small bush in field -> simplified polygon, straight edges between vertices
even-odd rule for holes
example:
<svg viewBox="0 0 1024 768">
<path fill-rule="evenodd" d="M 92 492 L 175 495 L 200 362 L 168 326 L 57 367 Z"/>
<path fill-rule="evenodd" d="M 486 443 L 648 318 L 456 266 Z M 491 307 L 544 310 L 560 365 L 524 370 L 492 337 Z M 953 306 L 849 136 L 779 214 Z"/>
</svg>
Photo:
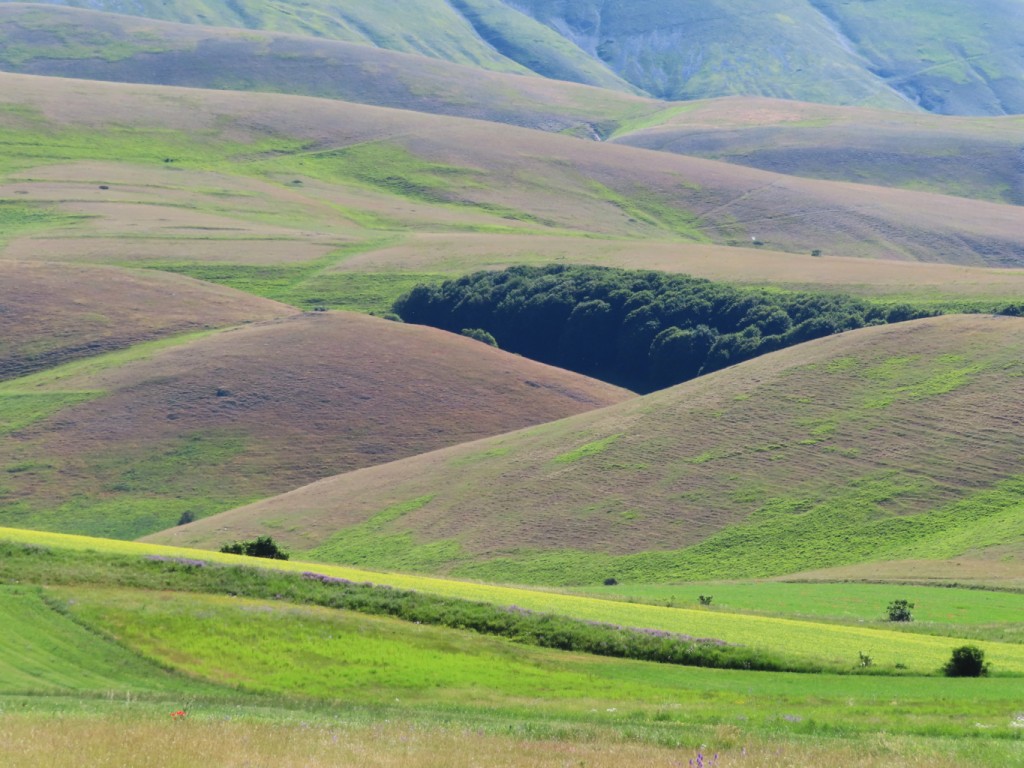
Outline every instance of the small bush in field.
<svg viewBox="0 0 1024 768">
<path fill-rule="evenodd" d="M 984 651 L 977 647 L 968 645 L 959 647 L 953 650 L 951 658 L 943 668 L 945 675 L 949 677 L 978 677 L 988 675 L 989 665 L 984 662 Z"/>
<path fill-rule="evenodd" d="M 251 541 L 235 542 L 223 545 L 219 551 L 223 553 L 236 554 L 270 559 L 289 560 L 289 555 L 278 547 L 271 537 L 263 536 Z"/>
<path fill-rule="evenodd" d="M 888 605 L 887 610 L 888 620 L 892 622 L 911 622 L 913 619 L 911 611 L 915 606 L 906 600 L 894 600 Z"/>
</svg>

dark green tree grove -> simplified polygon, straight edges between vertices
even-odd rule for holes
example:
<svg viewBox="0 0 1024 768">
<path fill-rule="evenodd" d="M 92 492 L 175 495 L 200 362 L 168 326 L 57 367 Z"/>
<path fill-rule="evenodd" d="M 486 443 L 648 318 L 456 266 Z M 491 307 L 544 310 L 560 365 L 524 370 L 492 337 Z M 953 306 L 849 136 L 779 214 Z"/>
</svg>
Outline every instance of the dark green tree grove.
<svg viewBox="0 0 1024 768">
<path fill-rule="evenodd" d="M 502 349 L 609 381 L 643 393 L 669 386 L 765 353 L 824 336 L 864 326 L 920 317 L 929 314 L 906 306 L 888 308 L 842 295 L 774 292 L 756 289 L 744 289 L 683 275 L 583 266 L 554 265 L 546 267 L 515 267 L 498 272 L 481 272 L 433 286 L 418 286 L 395 302 L 394 310 L 405 322 L 429 325 L 458 333 L 467 328 L 490 333 Z"/>
</svg>

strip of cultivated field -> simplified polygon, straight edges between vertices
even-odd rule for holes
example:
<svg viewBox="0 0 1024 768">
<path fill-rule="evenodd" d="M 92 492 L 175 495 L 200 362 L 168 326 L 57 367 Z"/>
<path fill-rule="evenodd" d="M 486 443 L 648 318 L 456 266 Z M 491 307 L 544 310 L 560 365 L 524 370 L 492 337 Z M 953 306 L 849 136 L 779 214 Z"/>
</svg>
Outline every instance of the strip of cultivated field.
<svg viewBox="0 0 1024 768">
<path fill-rule="evenodd" d="M 154 554 L 203 560 L 211 563 L 238 564 L 296 572 L 314 572 L 335 577 L 508 606 L 633 627 L 663 630 L 778 651 L 788 656 L 834 665 L 856 667 L 861 652 L 870 655 L 879 669 L 892 669 L 901 663 L 909 673 L 934 674 L 948 659 L 952 648 L 958 644 L 955 639 L 794 620 L 625 603 L 553 593 L 418 576 L 374 572 L 343 567 L 293 561 L 271 562 L 200 550 L 0 528 L 0 539 L 55 548 L 89 550 L 136 555 Z M 1024 674 L 1024 646 L 1006 643 L 977 642 L 998 672 Z"/>
</svg>

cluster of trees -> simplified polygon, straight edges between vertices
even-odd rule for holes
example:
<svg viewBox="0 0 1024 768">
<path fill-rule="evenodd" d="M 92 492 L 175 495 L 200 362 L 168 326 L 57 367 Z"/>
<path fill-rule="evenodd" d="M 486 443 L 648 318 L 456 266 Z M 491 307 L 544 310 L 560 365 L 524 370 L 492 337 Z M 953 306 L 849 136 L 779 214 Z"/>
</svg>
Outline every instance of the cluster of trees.
<svg viewBox="0 0 1024 768">
<path fill-rule="evenodd" d="M 757 289 L 743 289 L 683 275 L 596 267 L 556 265 L 545 267 L 515 267 L 499 272 L 480 272 L 435 286 L 419 285 L 396 302 L 393 311 L 405 321 L 476 336 L 486 333 L 503 349 L 644 392 L 666 387 L 778 349 L 850 329 L 916 318 L 930 314 L 909 306 L 883 307 L 843 295 L 775 292 Z"/>
</svg>

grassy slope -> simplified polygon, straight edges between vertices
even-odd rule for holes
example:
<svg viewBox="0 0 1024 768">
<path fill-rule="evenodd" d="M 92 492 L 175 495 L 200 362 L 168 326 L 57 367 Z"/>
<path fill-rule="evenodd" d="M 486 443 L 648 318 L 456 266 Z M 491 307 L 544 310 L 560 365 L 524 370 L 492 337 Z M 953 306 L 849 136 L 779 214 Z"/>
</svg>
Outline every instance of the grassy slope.
<svg viewBox="0 0 1024 768">
<path fill-rule="evenodd" d="M 543 78 L 488 71 L 439 59 L 347 42 L 258 31 L 179 24 L 58 6 L 0 4 L 0 68 L 12 72 L 103 80 L 237 90 L 253 90 L 299 94 L 429 112 L 505 122 L 548 131 L 572 131 L 587 135 L 610 133 L 619 124 L 662 109 L 661 103 L 616 91 Z"/>
<path fill-rule="evenodd" d="M 695 608 L 700 607 L 699 596 L 712 597 L 712 610 L 779 616 L 880 627 L 909 631 L 1019 642 L 1024 641 L 1024 629 L 1019 620 L 1024 604 L 1024 594 L 946 587 L 940 592 L 934 587 L 911 585 L 758 581 L 754 582 L 718 582 L 644 585 L 605 585 L 580 590 L 581 594 L 608 599 L 646 602 L 651 604 Z M 913 604 L 913 621 L 902 625 L 888 622 L 886 608 L 893 599 L 905 599 Z"/>
<path fill-rule="evenodd" d="M 32 199 L 58 202 L 61 212 L 93 215 L 95 219 L 62 229 L 62 245 L 76 252 L 75 238 L 203 240 L 205 245 L 240 239 L 302 242 L 302 248 L 363 247 L 382 234 L 413 230 L 564 234 L 742 245 L 755 238 L 767 249 L 807 253 L 816 248 L 832 254 L 1009 266 L 1019 264 L 1023 240 L 1020 208 L 929 194 L 788 177 L 720 163 L 589 142 L 494 124 L 296 97 L 165 89 L 2 75 L 7 172 Z M 54 241 L 36 233 L 10 244 L 7 252 L 26 257 L 52 246 Z M 140 206 L 174 183 L 179 181 L 171 211 Z M 94 182 L 109 173 L 128 182 L 102 191 Z M 195 190 L 194 171 L 218 187 Z M 151 173 L 159 179 L 155 187 L 133 188 Z M 117 156 L 135 165 L 109 166 Z M 62 159 L 74 165 L 38 167 Z M 102 166 L 80 164 L 85 160 L 104 161 Z M 113 128 L 129 122 L 132 131 Z"/>
<path fill-rule="evenodd" d="M 55 610 L 44 599 L 40 590 L 30 587 L 2 586 L 0 590 L 0 605 L 4 618 L 0 636 L 0 692 L 7 694 L 99 693 L 122 696 L 127 692 L 172 693 L 182 694 L 191 689 L 197 693 L 209 693 L 214 687 L 189 681 L 171 673 L 96 634 L 66 615 Z"/>
<path fill-rule="evenodd" d="M 858 650 L 871 653 L 882 675 L 896 674 L 895 663 L 904 663 L 911 674 L 933 674 L 944 658 L 952 638 L 959 637 L 960 627 L 952 623 L 946 625 L 945 637 L 894 631 L 882 626 L 846 626 L 806 619 L 813 601 L 802 597 L 787 615 L 804 615 L 802 619 L 755 616 L 716 610 L 665 607 L 452 580 L 374 571 L 298 561 L 271 561 L 144 543 L 118 541 L 0 528 L 0 539 L 47 548 L 48 552 L 21 572 L 25 580 L 52 586 L 125 587 L 140 588 L 151 581 L 142 581 L 129 566 L 112 569 L 109 557 L 153 555 L 166 559 L 200 560 L 210 564 L 255 566 L 290 573 L 312 572 L 357 582 L 367 582 L 437 595 L 609 623 L 719 639 L 831 669 L 850 670 L 857 666 Z M 1024 669 L 1024 647 L 1018 643 L 986 640 L 979 642 L 1003 673 L 1017 675 Z M 942 588 L 926 589 L 928 599 L 950 609 L 958 599 L 956 593 Z M 172 583 L 180 589 L 190 570 L 182 565 L 177 576 Z M 142 564 L 143 568 L 165 568 L 157 564 Z M 989 610 L 984 614 L 992 619 L 999 613 Z M 76 561 L 71 553 L 83 552 Z"/>
<path fill-rule="evenodd" d="M 0 261 L 0 302 L 5 319 L 3 337 L 0 341 L 0 379 L 14 378 L 81 357 L 94 355 L 165 336 L 291 315 L 294 309 L 233 290 L 173 275 L 140 272 L 101 266 Z"/>
<path fill-rule="evenodd" d="M 539 0 L 509 1 L 561 31 L 631 82 L 660 97 L 683 98 L 746 94 L 845 104 L 918 104 L 932 111 L 965 114 L 1020 113 L 1024 107 L 1024 91 L 1019 83 L 1024 66 L 1018 44 L 1022 29 L 1019 5 L 1012 0 L 986 0 L 966 5 L 949 0 L 940 3 L 896 2 L 849 3 L 836 0 L 775 1 L 760 4 L 755 11 L 740 0 L 724 0 L 698 5 L 649 0 L 623 5 L 609 5 L 598 0 L 573 0 L 555 5 Z"/>
<path fill-rule="evenodd" d="M 1024 204 L 1024 184 L 1018 171 L 1021 133 L 1024 129 L 1024 119 L 1019 117 L 965 118 L 818 105 L 770 99 L 728 98 L 690 104 L 683 110 L 667 109 L 659 119 L 628 126 L 613 139 L 621 144 L 722 160 L 786 174 L 922 190 L 1015 204 Z"/>
<path fill-rule="evenodd" d="M 709 6 L 688 6 L 652 0 L 619 7 L 579 0 L 552 6 L 539 0 L 511 4 L 502 0 L 462 0 L 450 4 L 432 0 L 405 0 L 399 8 L 386 10 L 355 1 L 307 6 L 300 15 L 285 7 L 256 2 L 226 6 L 197 0 L 131 3 L 105 0 L 92 8 L 184 23 L 269 30 L 362 43 L 500 71 L 533 71 L 553 78 L 629 90 L 627 82 L 661 98 L 688 99 L 741 94 L 911 110 L 920 105 L 932 111 L 959 114 L 1014 114 L 1024 110 L 1024 92 L 1019 84 L 1023 65 L 1016 44 L 1022 27 L 1014 0 L 987 0 L 966 6 L 946 0 L 940 8 L 922 3 L 878 3 L 849 5 L 828 0 L 773 1 L 753 12 L 739 0 L 721 0 Z M 106 59 L 126 53 L 124 47 L 104 50 Z M 160 53 L 161 45 L 151 40 L 148 47 Z M 85 51 L 97 42 L 85 41 Z"/>
<path fill-rule="evenodd" d="M 108 0 L 90 5 L 94 10 L 121 13 L 167 21 L 280 32 L 352 42 L 427 56 L 496 71 L 524 73 L 537 72 L 562 79 L 626 91 L 635 90 L 592 57 L 529 16 L 488 0 L 466 0 L 456 5 L 438 0 L 402 0 L 401 4 L 386 7 L 349 0 L 339 2 L 306 4 L 300 13 L 290 6 L 259 2 L 226 5 L 205 0 L 177 0 L 171 3 L 126 3 L 119 0 Z"/>
<path fill-rule="evenodd" d="M 0 451 L 3 472 L 2 519 L 22 526 L 133 537 L 174 524 L 186 510 L 198 517 L 343 471 L 399 458 L 622 401 L 629 393 L 609 385 L 516 357 L 462 337 L 353 314 L 316 313 L 217 334 L 145 354 L 102 357 L 5 383 L 0 394 L 0 428 L 7 432 Z"/>
<path fill-rule="evenodd" d="M 507 581 L 595 584 L 609 576 L 636 581 L 762 576 L 864 561 L 920 557 L 942 559 L 1019 540 L 1019 413 L 1024 322 L 1014 318 L 948 317 L 842 334 L 778 353 L 610 409 L 377 468 L 348 474 L 163 534 L 159 540 L 211 546 L 227 533 L 239 537 L 274 529 L 292 547 L 329 561 L 457 573 Z M 269 528 L 265 521 L 288 520 L 295 532 Z"/>
<path fill-rule="evenodd" d="M 836 0 L 817 0 L 813 3 L 835 23 L 839 34 L 856 44 L 871 65 L 891 86 L 904 93 L 930 111 L 951 114 L 995 114 L 1024 112 L 1024 86 L 1021 81 L 1024 63 L 1019 44 L 1024 28 L 1019 4 L 1013 0 L 992 0 L 966 5 L 951 0 L 923 3 L 911 3 L 888 0 L 868 4 L 840 2 Z"/>
<path fill-rule="evenodd" d="M 810 2 L 770 2 L 759 5 L 755 12 L 738 0 L 719 0 L 711 4 L 697 5 L 650 0 L 624 5 L 606 5 L 593 0 L 574 0 L 554 6 L 541 0 L 528 0 L 517 5 L 526 8 L 536 17 L 567 32 L 580 46 L 605 60 L 612 69 L 634 84 L 661 98 L 686 99 L 737 94 L 756 94 L 803 100 L 848 104 L 872 104 L 889 108 L 910 109 L 910 104 L 864 66 L 857 53 L 839 39 Z"/>
<path fill-rule="evenodd" d="M 487 120 L 591 137 L 617 132 L 618 143 L 724 160 L 789 174 L 923 190 L 1010 203 L 1024 201 L 1024 189 L 1015 171 L 1021 121 L 938 117 L 918 113 L 830 107 L 789 101 L 736 97 L 699 104 L 669 104 L 561 81 L 489 72 L 444 61 L 345 42 L 170 23 L 71 8 L 0 4 L 0 63 L 7 71 L 116 81 L 293 93 Z"/>
<path fill-rule="evenodd" d="M 172 3 L 154 2 L 127 3 L 117 0 L 92 4 L 94 10 L 123 13 L 161 20 L 226 27 L 250 28 L 355 42 L 407 52 L 413 52 L 500 71 L 526 71 L 521 66 L 499 54 L 477 35 L 470 24 L 446 4 L 435 0 L 402 0 L 400 12 L 374 4 L 351 2 L 332 3 L 320 2 L 308 5 L 301 14 L 291 8 L 260 2 L 228 4 L 198 0 L 176 0 Z"/>
</svg>

